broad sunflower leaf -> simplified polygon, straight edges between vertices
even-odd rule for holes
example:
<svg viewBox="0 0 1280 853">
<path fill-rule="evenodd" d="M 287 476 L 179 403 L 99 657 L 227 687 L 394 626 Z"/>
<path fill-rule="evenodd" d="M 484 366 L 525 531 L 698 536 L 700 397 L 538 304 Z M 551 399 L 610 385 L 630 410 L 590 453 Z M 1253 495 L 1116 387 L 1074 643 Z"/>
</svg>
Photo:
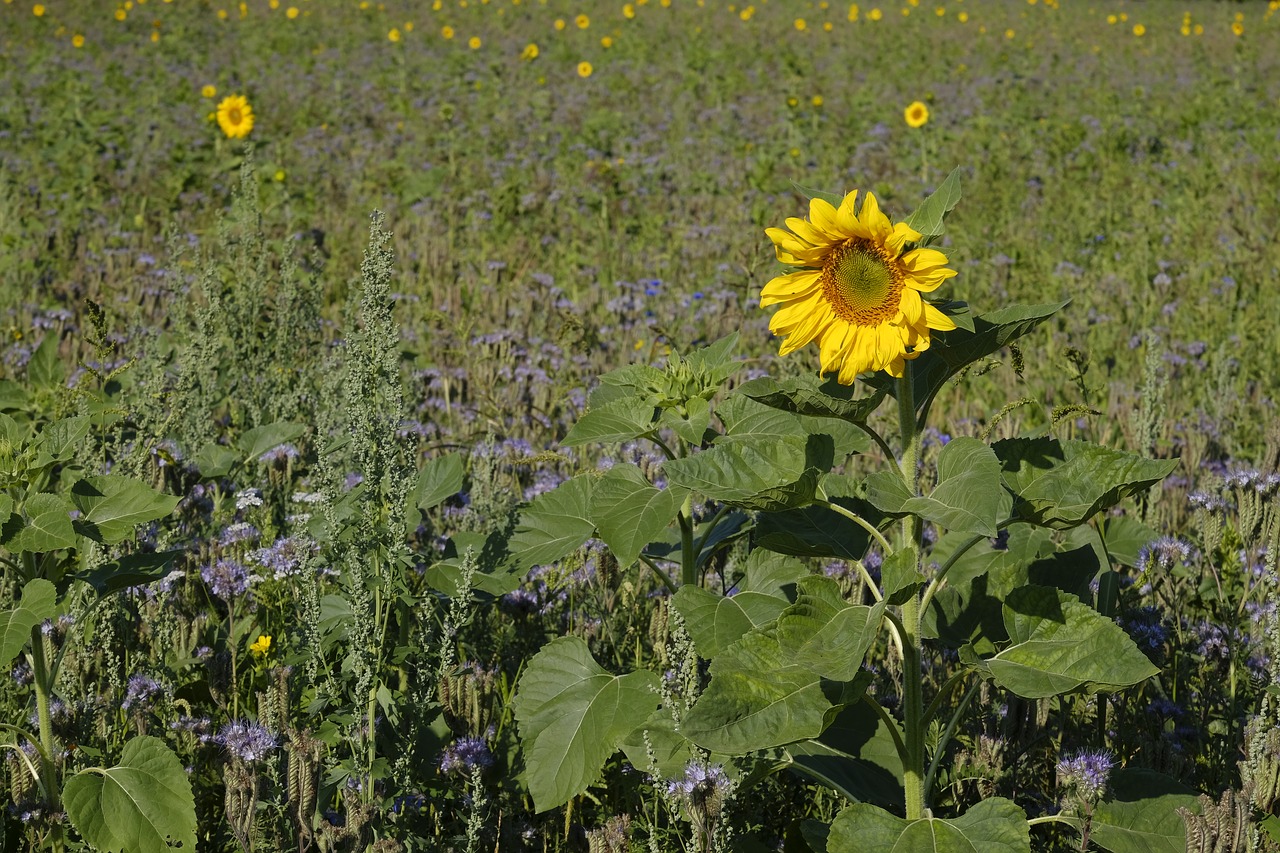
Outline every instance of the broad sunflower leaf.
<svg viewBox="0 0 1280 853">
<path fill-rule="evenodd" d="M 37 444 L 56 461 L 63 461 L 71 458 L 77 448 L 89 433 L 92 419 L 85 416 L 76 416 L 62 419 L 49 424 L 42 430 L 37 439 Z"/>
<path fill-rule="evenodd" d="M 903 547 L 884 559 L 880 569 L 884 595 L 889 604 L 900 605 L 906 602 L 927 580 L 918 568 L 919 556 L 914 547 Z"/>
<path fill-rule="evenodd" d="M 774 621 L 791 603 L 784 597 L 744 590 L 732 596 L 722 596 L 694 585 L 684 585 L 677 592 L 672 601 L 680 615 L 700 657 L 712 660 L 748 631 Z"/>
<path fill-rule="evenodd" d="M 996 683 L 1025 698 L 1044 698 L 1080 690 L 1087 692 L 1112 692 L 1137 684 L 1159 672 L 1119 626 L 1073 596 L 1055 589 L 1030 585 L 1013 591 L 1006 599 L 1003 608 L 1004 623 L 1012 645 L 985 661 L 985 668 Z"/>
<path fill-rule="evenodd" d="M 838 584 L 828 578 L 810 577 L 800 581 L 798 601 L 786 609 L 772 625 L 748 631 L 711 661 L 711 683 L 682 723 L 682 732 L 697 744 L 714 751 L 737 754 L 779 746 L 820 735 L 836 707 L 857 699 L 843 682 L 853 682 L 878 629 L 884 605 L 868 606 L 847 604 L 840 596 Z"/>
<path fill-rule="evenodd" d="M 71 517 L 74 507 L 60 496 L 47 493 L 37 493 L 29 496 L 23 503 L 22 512 L 26 517 L 23 526 L 13 535 L 6 534 L 6 547 L 14 552 L 23 551 L 39 553 L 75 547 L 78 541 Z"/>
<path fill-rule="evenodd" d="M 462 454 L 455 452 L 432 459 L 425 463 L 418 473 L 415 483 L 409 497 L 409 506 L 422 510 L 430 510 L 459 492 L 463 487 L 465 475 L 465 461 Z"/>
<path fill-rule="evenodd" d="M 676 730 L 670 711 L 665 708 L 657 708 L 646 720 L 623 739 L 620 745 L 632 766 L 644 773 L 656 772 L 661 778 L 674 778 L 681 775 L 690 760 L 703 757 L 704 753 L 693 743 Z M 650 749 L 656 766 L 650 767 Z"/>
<path fill-rule="evenodd" d="M 570 447 L 592 442 L 611 443 L 620 443 L 632 440 L 653 431 L 655 424 L 656 409 L 652 402 L 629 395 L 592 409 L 578 419 L 561 442 L 561 446 Z"/>
<path fill-rule="evenodd" d="M 918 243 L 923 246 L 930 245 L 945 232 L 944 218 L 957 205 L 961 198 L 961 190 L 958 167 L 952 170 L 948 176 L 928 198 L 905 220 L 906 224 L 921 234 L 922 238 Z"/>
<path fill-rule="evenodd" d="M 536 654 L 520 679 L 514 704 L 526 766 L 525 776 L 538 813 L 561 805 L 582 792 L 598 777 L 607 758 L 616 751 L 624 738 L 645 722 L 660 702 L 656 689 L 659 678 L 646 670 L 615 677 L 595 662 L 585 641 L 569 635 L 552 641 Z"/>
<path fill-rule="evenodd" d="M 902 764 L 894 739 L 883 719 L 863 701 L 847 705 L 819 737 L 789 745 L 786 749 L 792 759 L 792 770 L 825 785 L 854 801 L 871 803 L 887 808 L 901 809 L 903 805 Z"/>
<path fill-rule="evenodd" d="M 588 395 L 588 405 L 592 410 L 624 398 L 633 398 L 642 399 L 655 406 L 661 389 L 666 381 L 666 373 L 662 370 L 648 365 L 634 364 L 608 372 L 599 376 L 599 383 Z"/>
<path fill-rule="evenodd" d="M 202 477 L 207 480 L 217 479 L 225 476 L 231 472 L 241 460 L 241 456 L 236 450 L 210 441 L 196 455 L 193 460 Z"/>
<path fill-rule="evenodd" d="M 997 524 L 1007 519 L 1013 505 L 1013 499 L 1000 482 L 1000 462 L 989 446 L 975 438 L 955 438 L 943 448 L 938 461 L 938 483 L 929 495 L 909 498 L 900 505 L 899 510 L 918 515 L 948 530 L 992 537 L 998 534 Z"/>
<path fill-rule="evenodd" d="M 591 501 L 591 516 L 602 540 L 608 545 L 622 567 L 630 566 L 638 557 L 645 545 L 658 538 L 676 516 L 687 492 L 677 485 L 663 490 L 652 485 L 636 465 L 625 463 L 615 465 L 599 479 L 594 488 Z"/>
<path fill-rule="evenodd" d="M 27 582 L 23 588 L 21 596 L 14 608 L 5 612 L 0 618 L 0 665 L 8 666 L 30 640 L 33 628 L 56 614 L 57 596 L 55 587 L 47 579 L 37 578 Z"/>
<path fill-rule="evenodd" d="M 508 548 L 517 565 L 524 569 L 551 563 L 568 555 L 586 542 L 595 533 L 595 524 L 592 519 L 591 502 L 596 481 L 588 475 L 582 475 L 568 480 L 557 487 L 536 497 L 520 516 L 516 531 L 509 541 Z"/>
<path fill-rule="evenodd" d="M 885 389 L 880 390 L 868 397 L 854 399 L 855 386 L 843 386 L 833 379 L 822 381 L 815 377 L 806 376 L 780 382 L 768 377 L 751 380 L 739 387 L 737 393 L 771 407 L 796 414 L 840 419 L 845 421 L 863 423 L 879 406 L 885 395 Z"/>
<path fill-rule="evenodd" d="M 823 506 L 813 505 L 800 508 L 762 514 L 757 518 L 756 545 L 781 554 L 800 557 L 831 557 L 845 559 L 861 559 L 866 553 L 871 538 L 867 531 L 842 515 Z M 883 516 L 864 501 L 843 497 L 830 499 L 875 525 Z"/>
<path fill-rule="evenodd" d="M 47 333 L 27 363 L 26 371 L 29 384 L 38 389 L 51 389 L 61 385 L 66 377 L 66 367 L 59 357 L 59 335 Z"/>
<path fill-rule="evenodd" d="M 668 460 L 661 468 L 670 482 L 725 504 L 751 510 L 774 511 L 802 506 L 813 500 L 819 477 L 831 466 L 832 442 L 826 436 L 784 437 L 772 441 L 753 436 L 737 440 L 727 437 L 708 450 L 683 458 Z"/>
<path fill-rule="evenodd" d="M 126 476 L 109 474 L 81 479 L 71 488 L 71 499 L 83 515 L 75 523 L 76 530 L 94 541 L 113 545 L 132 535 L 136 526 L 168 516 L 182 499 L 153 490 L 143 482 Z"/>
<path fill-rule="evenodd" d="M 1052 438 L 1016 438 L 996 442 L 993 449 L 1002 464 L 1004 484 L 1018 496 L 1014 511 L 1023 519 L 1060 530 L 1082 524 L 1094 515 L 1117 504 L 1126 497 L 1143 491 L 1168 476 L 1178 466 L 1178 460 L 1155 460 L 1079 440 L 1060 441 Z"/>
<path fill-rule="evenodd" d="M 83 770 L 68 779 L 64 791 L 64 803 L 70 821 L 92 847 L 101 851 L 137 853 L 168 853 L 174 846 L 194 851 L 196 843 L 196 816 L 191 784 L 177 755 L 158 738 L 141 735 L 125 743 L 120 764 L 113 767 Z"/>
<path fill-rule="evenodd" d="M 306 433 L 307 428 L 305 424 L 283 421 L 248 429 L 238 437 L 235 444 L 246 460 L 256 460 L 267 451 L 280 445 L 297 439 Z"/>
<path fill-rule="evenodd" d="M 1092 820 L 1091 843 L 1112 853 L 1183 853 L 1187 849 L 1186 828 L 1178 809 L 1185 809 L 1198 814 L 1201 808 L 1198 793 L 1174 779 L 1151 770 L 1126 767 L 1113 773 L 1109 780 L 1105 797 L 1095 808 Z"/>
<path fill-rule="evenodd" d="M 856 803 L 842 810 L 833 823 L 827 841 L 827 853 L 907 853 L 911 851 L 930 851 L 934 853 L 1030 853 L 1030 831 L 1025 812 L 1011 801 L 1001 798 L 988 798 L 954 819 L 926 818 L 908 821 L 867 803 Z"/>
<path fill-rule="evenodd" d="M 727 435 L 739 438 L 748 435 L 780 437 L 785 436 L 830 435 L 834 441 L 834 458 L 842 458 L 850 454 L 867 452 L 873 441 L 863 430 L 848 421 L 835 417 L 796 414 L 780 408 L 767 405 L 743 394 L 734 394 L 717 407 L 716 413 L 725 426 Z"/>
</svg>

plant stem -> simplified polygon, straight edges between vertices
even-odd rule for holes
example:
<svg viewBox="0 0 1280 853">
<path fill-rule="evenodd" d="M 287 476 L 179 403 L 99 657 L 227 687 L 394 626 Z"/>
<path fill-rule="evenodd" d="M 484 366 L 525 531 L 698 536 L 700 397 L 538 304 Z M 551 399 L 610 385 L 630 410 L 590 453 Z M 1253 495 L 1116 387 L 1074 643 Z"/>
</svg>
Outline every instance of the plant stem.
<svg viewBox="0 0 1280 853">
<path fill-rule="evenodd" d="M 681 532 L 681 550 L 682 576 L 681 580 L 683 585 L 692 585 L 696 583 L 696 554 L 693 536 L 692 503 L 692 492 L 686 497 L 678 515 L 678 520 Z"/>
<path fill-rule="evenodd" d="M 40 741 L 40 777 L 47 807 L 53 814 L 62 811 L 60 786 L 54 764 L 55 744 L 50 711 L 50 701 L 52 686 L 52 675 L 47 663 L 45 652 L 45 639 L 40 625 L 31 628 L 31 663 L 36 702 Z M 52 822 L 50 828 L 51 849 L 60 853 L 64 848 L 62 824 Z"/>
<path fill-rule="evenodd" d="M 903 764 L 903 777 L 906 817 L 909 821 L 926 817 L 923 704 L 920 627 L 921 599 L 913 594 L 901 607 L 904 734 L 906 758 Z M 920 439 L 913 394 L 913 363 L 908 361 L 896 385 L 902 450 L 899 469 L 909 494 L 918 494 L 918 464 L 920 449 Z M 910 515 L 903 521 L 901 547 L 914 547 L 920 538 L 921 524 L 918 516 Z"/>
<path fill-rule="evenodd" d="M 880 531 L 864 519 L 846 508 L 834 502 L 821 499 L 816 499 L 814 503 L 835 512 L 856 523 L 869 533 L 883 549 L 885 559 L 893 554 L 894 550 Z"/>
</svg>

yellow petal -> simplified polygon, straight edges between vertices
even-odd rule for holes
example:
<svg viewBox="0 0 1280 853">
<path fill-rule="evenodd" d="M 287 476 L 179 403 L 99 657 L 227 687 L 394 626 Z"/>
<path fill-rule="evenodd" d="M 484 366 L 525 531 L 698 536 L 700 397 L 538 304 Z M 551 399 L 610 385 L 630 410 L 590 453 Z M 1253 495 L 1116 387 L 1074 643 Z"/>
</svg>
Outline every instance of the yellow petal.
<svg viewBox="0 0 1280 853">
<path fill-rule="evenodd" d="M 844 321 L 837 319 L 829 326 L 820 343 L 820 360 L 821 368 L 824 373 L 838 371 L 844 359 L 847 348 L 846 344 L 852 332 L 852 326 Z"/>
<path fill-rule="evenodd" d="M 903 288 L 900 297 L 899 309 L 902 313 L 908 326 L 915 327 L 922 325 L 924 321 L 923 302 L 918 292 L 909 288 Z"/>
<path fill-rule="evenodd" d="M 816 271 L 800 271 L 776 277 L 766 284 L 762 290 L 760 305 L 764 307 L 806 296 L 819 280 L 821 274 Z"/>
<path fill-rule="evenodd" d="M 843 234 L 865 238 L 869 236 L 859 222 L 856 215 L 855 202 L 857 194 L 856 188 L 845 196 L 837 212 L 837 225 Z"/>
<path fill-rule="evenodd" d="M 893 228 L 892 234 L 886 239 L 886 247 L 894 256 L 900 255 L 905 244 L 920 240 L 922 235 L 917 231 L 911 228 L 905 223 L 897 223 Z"/>
<path fill-rule="evenodd" d="M 944 331 L 949 331 L 958 328 L 952 319 L 929 303 L 923 303 L 926 323 L 929 328 Z"/>
<path fill-rule="evenodd" d="M 820 336 L 834 318 L 834 314 L 824 305 L 823 310 L 815 311 L 803 318 L 800 324 L 785 339 L 779 350 L 779 356 L 785 356 L 807 345 Z"/>
<path fill-rule="evenodd" d="M 788 217 L 785 224 L 788 228 L 802 239 L 814 245 L 828 245 L 831 241 L 818 229 L 805 220 L 795 217 Z"/>
<path fill-rule="evenodd" d="M 940 268 L 921 274 L 908 274 L 904 279 L 904 284 L 908 287 L 920 292 L 928 293 L 937 289 L 942 283 L 956 275 L 956 271 L 948 268 Z"/>
<path fill-rule="evenodd" d="M 814 197 L 810 202 L 810 222 L 828 236 L 827 242 L 836 242 L 843 237 L 837 223 L 837 211 L 830 203 L 823 199 Z"/>
<path fill-rule="evenodd" d="M 808 242 L 801 239 L 792 233 L 782 228 L 771 227 L 766 229 L 766 233 L 778 249 L 792 253 L 797 253 L 813 248 Z"/>
<path fill-rule="evenodd" d="M 892 231 L 890 220 L 881 211 L 873 193 L 868 191 L 865 195 L 859 217 L 861 223 L 871 233 L 871 238 L 880 241 L 886 241 Z"/>
<path fill-rule="evenodd" d="M 810 323 L 816 318 L 820 318 L 830 314 L 830 308 L 822 297 L 821 291 L 817 291 L 788 302 L 774 314 L 770 321 L 770 331 L 779 336 L 789 335 L 796 329 Z"/>
<path fill-rule="evenodd" d="M 931 248 L 919 248 L 902 255 L 899 259 L 899 263 L 908 270 L 914 273 L 922 273 L 944 265 L 948 263 L 948 259 L 942 252 Z"/>
</svg>

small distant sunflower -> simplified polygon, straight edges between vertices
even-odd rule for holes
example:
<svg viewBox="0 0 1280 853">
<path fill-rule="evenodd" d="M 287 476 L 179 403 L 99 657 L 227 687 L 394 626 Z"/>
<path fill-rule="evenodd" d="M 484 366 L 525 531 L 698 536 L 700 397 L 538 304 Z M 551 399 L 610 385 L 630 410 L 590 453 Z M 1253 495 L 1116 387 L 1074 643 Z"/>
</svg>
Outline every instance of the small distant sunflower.
<svg viewBox="0 0 1280 853">
<path fill-rule="evenodd" d="M 929 116 L 929 112 L 927 107 L 922 101 L 915 101 L 908 106 L 904 111 L 904 118 L 909 127 L 914 128 L 920 128 L 928 122 Z"/>
<path fill-rule="evenodd" d="M 575 25 L 580 29 L 587 29 L 590 24 L 590 18 L 585 14 L 579 14 L 575 19 Z"/>
<path fill-rule="evenodd" d="M 531 61 L 537 58 L 540 52 L 537 43 L 530 42 L 523 50 L 521 54 L 521 60 Z"/>
<path fill-rule="evenodd" d="M 919 296 L 934 290 L 957 272 L 946 267 L 947 257 L 935 248 L 918 248 L 903 252 L 907 244 L 920 240 L 921 234 L 904 223 L 893 224 L 881 211 L 873 193 L 865 192 L 860 210 L 855 214 L 856 189 L 845 197 L 838 209 L 820 198 L 811 200 L 809 219 L 787 218 L 787 229 L 768 228 L 766 232 L 775 245 L 778 260 L 799 269 L 772 279 L 762 289 L 761 306 L 783 305 L 771 318 L 770 331 L 784 338 L 779 353 L 784 356 L 813 342 L 818 342 L 822 373 L 836 373 L 839 383 L 849 385 L 861 373 L 883 370 L 896 377 L 902 376 L 906 362 L 930 347 L 930 330 L 955 330 L 955 322 Z"/>
<path fill-rule="evenodd" d="M 247 137 L 254 127 L 254 117 L 252 109 L 246 98 L 240 95 L 231 95 L 221 100 L 216 109 L 216 120 L 223 132 L 230 138 L 236 139 Z"/>
<path fill-rule="evenodd" d="M 577 73 L 582 78 L 589 78 L 593 72 L 593 67 L 589 61 L 581 61 L 577 67 Z"/>
</svg>

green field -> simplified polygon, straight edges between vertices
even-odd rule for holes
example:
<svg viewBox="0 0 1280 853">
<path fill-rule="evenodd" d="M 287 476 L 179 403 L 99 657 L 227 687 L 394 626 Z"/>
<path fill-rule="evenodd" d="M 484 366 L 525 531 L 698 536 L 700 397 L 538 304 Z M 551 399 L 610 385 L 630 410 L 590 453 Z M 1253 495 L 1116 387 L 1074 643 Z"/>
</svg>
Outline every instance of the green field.
<svg viewBox="0 0 1280 853">
<path fill-rule="evenodd" d="M 1280 4 L 962 0 L 891 3 L 498 0 L 6 2 L 0 9 L 0 603 L 8 679 L 0 690 L 9 797 L 0 849 L 162 849 L 165 834 L 204 850 L 874 850 L 875 820 L 919 819 L 887 726 L 913 727 L 921 700 L 939 715 L 919 739 L 934 817 L 1029 827 L 1030 842 L 977 833 L 970 842 L 999 850 L 1242 850 L 1198 840 L 1216 820 L 1263 850 L 1280 849 L 1280 634 L 1276 609 L 1280 547 L 1280 290 Z M 749 380 L 814 391 L 818 346 L 780 357 L 760 291 L 785 270 L 764 230 L 859 189 L 900 223 L 938 189 L 963 195 L 931 240 L 957 274 L 933 294 L 972 322 L 1024 324 L 939 380 L 923 433 L 908 436 L 892 403 L 818 430 L 793 393 L 786 426 L 752 409 Z M 745 643 L 785 635 L 783 607 L 879 612 L 879 583 L 903 633 L 867 642 L 865 667 L 809 667 L 832 707 L 824 738 L 873 731 L 836 771 L 814 757 L 819 735 L 696 735 L 735 667 L 784 670 L 804 655 L 742 665 Z M 1005 439 L 1086 441 L 1131 454 L 1084 518 L 1061 519 L 1092 473 L 1053 491 L 1033 523 L 1000 529 L 939 511 L 941 489 L 900 511 L 876 492 L 875 469 L 922 454 L 925 492 L 958 471 L 960 452 Z M 1081 676 L 1072 688 L 1035 696 L 982 663 L 1018 640 L 1019 584 L 1059 590 L 1159 670 L 1127 681 Z M 749 428 L 781 448 L 798 423 L 834 442 L 817 495 L 853 508 L 917 557 L 925 616 L 896 591 L 889 545 L 830 527 L 821 551 L 788 539 L 814 518 L 813 443 L 798 445 L 804 476 L 743 491 L 748 472 L 767 482 L 782 456 L 734 457 L 717 482 L 695 464 Z M 545 695 L 570 671 L 618 696 L 616 717 Z M 1035 501 L 1006 466 L 963 487 L 1026 509 Z M 1114 762 L 1112 783 L 1092 790 L 1069 761 L 1082 750 Z M 634 392 L 654 428 L 599 425 Z M 905 392 L 881 373 L 820 402 Z M 627 715 L 652 697 L 657 716 L 650 743 Z M 134 813 L 131 784 L 178 790 Z M 601 507 L 649 500 L 624 523 Z M 893 654 L 915 637 L 918 674 Z M 1163 795 L 1140 819 L 1129 795 Z M 129 839 L 112 820 L 157 829 Z M 1167 460 L 1159 477 L 1131 473 Z"/>
</svg>

